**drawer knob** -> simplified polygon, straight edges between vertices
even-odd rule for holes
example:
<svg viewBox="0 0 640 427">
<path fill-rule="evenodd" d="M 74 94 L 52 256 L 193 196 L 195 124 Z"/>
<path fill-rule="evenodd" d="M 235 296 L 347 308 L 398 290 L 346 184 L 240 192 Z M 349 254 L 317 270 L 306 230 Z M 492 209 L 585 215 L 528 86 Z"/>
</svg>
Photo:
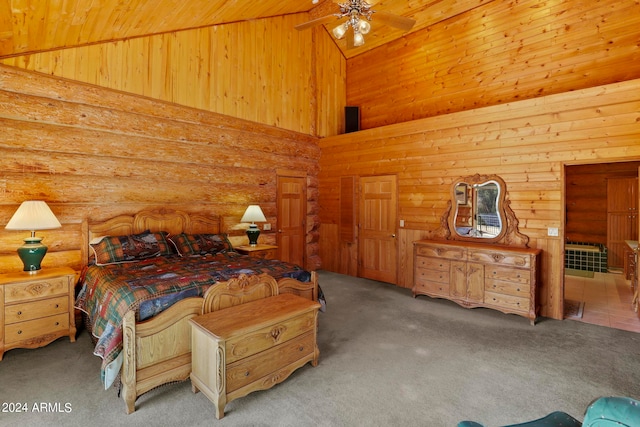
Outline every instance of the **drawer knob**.
<svg viewBox="0 0 640 427">
<path fill-rule="evenodd" d="M 250 374 L 250 372 L 248 371 L 245 372 L 245 377 L 248 377 Z"/>
<path fill-rule="evenodd" d="M 304 346 L 300 346 L 299 349 L 300 352 L 304 351 Z"/>
<path fill-rule="evenodd" d="M 19 315 L 22 315 L 22 311 L 18 311 L 17 314 L 17 315 L 21 316 Z"/>
<path fill-rule="evenodd" d="M 58 326 L 59 326 L 59 322 L 56 322 L 55 325 Z"/>
<path fill-rule="evenodd" d="M 59 304 L 57 304 L 56 303 L 55 308 L 59 308 Z"/>
<path fill-rule="evenodd" d="M 18 330 L 17 333 L 18 335 L 22 334 L 22 330 Z"/>
</svg>

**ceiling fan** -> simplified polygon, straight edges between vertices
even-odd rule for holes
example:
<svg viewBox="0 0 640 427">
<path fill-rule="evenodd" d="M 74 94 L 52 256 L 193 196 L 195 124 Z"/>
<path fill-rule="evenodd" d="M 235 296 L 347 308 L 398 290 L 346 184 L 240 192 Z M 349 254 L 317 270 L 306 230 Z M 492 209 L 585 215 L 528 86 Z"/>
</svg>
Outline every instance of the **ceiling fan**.
<svg viewBox="0 0 640 427">
<path fill-rule="evenodd" d="M 370 31 L 371 27 L 369 22 L 375 12 L 375 18 L 383 23 L 402 30 L 407 31 L 411 29 L 417 21 L 413 19 L 401 16 L 377 11 L 371 9 L 372 5 L 376 3 L 376 0 L 371 1 L 357 0 L 351 0 L 341 3 L 336 3 L 341 12 L 314 19 L 310 21 L 294 26 L 298 30 L 304 30 L 319 25 L 323 25 L 335 20 L 347 19 L 336 26 L 332 32 L 337 39 L 342 39 L 351 28 L 354 36 L 347 38 L 347 48 L 362 46 L 364 43 L 364 35 Z"/>
</svg>

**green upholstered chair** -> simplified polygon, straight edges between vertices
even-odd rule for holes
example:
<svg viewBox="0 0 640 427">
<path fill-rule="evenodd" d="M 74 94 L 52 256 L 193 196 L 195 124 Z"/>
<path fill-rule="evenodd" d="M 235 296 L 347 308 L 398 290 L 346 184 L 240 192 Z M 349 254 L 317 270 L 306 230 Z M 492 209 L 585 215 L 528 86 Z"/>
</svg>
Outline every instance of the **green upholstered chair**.
<svg viewBox="0 0 640 427">
<path fill-rule="evenodd" d="M 634 399 L 623 397 L 603 397 L 596 400 L 588 406 L 582 423 L 566 413 L 558 411 L 536 420 L 523 423 L 510 425 L 505 427 L 620 427 L 640 427 L 640 401 Z M 463 421 L 458 424 L 458 427 L 483 427 L 483 425 L 472 421 Z"/>
</svg>

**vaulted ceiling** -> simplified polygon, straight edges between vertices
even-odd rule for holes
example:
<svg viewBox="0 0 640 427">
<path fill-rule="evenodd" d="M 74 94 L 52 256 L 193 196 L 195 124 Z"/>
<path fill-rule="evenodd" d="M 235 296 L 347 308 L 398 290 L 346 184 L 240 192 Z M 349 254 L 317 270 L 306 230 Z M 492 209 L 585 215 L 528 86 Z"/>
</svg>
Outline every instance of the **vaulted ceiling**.
<svg viewBox="0 0 640 427">
<path fill-rule="evenodd" d="M 320 0 L 315 4 L 309 0 L 0 0 L 0 57 L 5 57 L 63 48 L 111 41 L 195 28 L 299 13 L 301 22 L 338 12 L 337 2 L 329 0 Z M 414 18 L 417 22 L 411 31 L 416 31 L 494 0 L 370 0 L 374 10 Z M 348 58 L 401 37 L 407 33 L 375 21 L 375 13 L 371 22 L 372 30 L 366 37 L 365 45 L 357 48 L 347 49 L 345 40 L 336 40 L 337 45 Z M 335 23 L 325 25 L 330 31 Z"/>
</svg>

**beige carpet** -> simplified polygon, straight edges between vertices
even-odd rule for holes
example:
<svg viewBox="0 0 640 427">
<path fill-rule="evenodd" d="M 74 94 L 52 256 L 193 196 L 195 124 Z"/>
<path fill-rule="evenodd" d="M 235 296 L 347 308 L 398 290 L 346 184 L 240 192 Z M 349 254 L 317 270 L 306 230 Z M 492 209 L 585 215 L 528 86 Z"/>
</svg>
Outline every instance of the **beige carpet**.
<svg viewBox="0 0 640 427">
<path fill-rule="evenodd" d="M 124 403 L 115 389 L 101 390 L 99 375 L 100 359 L 92 354 L 93 348 L 85 330 L 74 344 L 62 338 L 43 348 L 9 350 L 0 363 L 0 402 L 25 402 L 29 412 L 0 413 L 0 426 L 57 427 L 118 426 L 139 427 L 272 427 L 454 427 L 462 420 L 474 420 L 491 427 L 513 424 L 542 417 L 553 411 L 564 411 L 581 420 L 588 403 L 601 395 L 624 395 L 640 398 L 640 334 L 572 321 L 559 321 L 541 317 L 533 327 L 526 318 L 485 309 L 465 309 L 452 302 L 421 296 L 413 299 L 410 290 L 382 283 L 320 271 L 320 282 L 327 299 L 327 312 L 319 315 L 318 343 L 320 348 L 320 362 L 316 368 L 308 364 L 271 389 L 253 393 L 228 403 L 223 420 L 216 420 L 214 408 L 203 393 L 193 394 L 189 382 L 168 385 L 152 391 L 138 399 L 136 412 L 126 416 Z M 33 407 L 45 403 L 50 412 L 34 412 Z"/>
</svg>

